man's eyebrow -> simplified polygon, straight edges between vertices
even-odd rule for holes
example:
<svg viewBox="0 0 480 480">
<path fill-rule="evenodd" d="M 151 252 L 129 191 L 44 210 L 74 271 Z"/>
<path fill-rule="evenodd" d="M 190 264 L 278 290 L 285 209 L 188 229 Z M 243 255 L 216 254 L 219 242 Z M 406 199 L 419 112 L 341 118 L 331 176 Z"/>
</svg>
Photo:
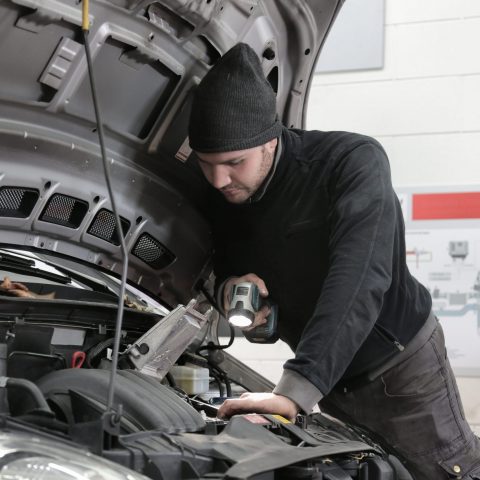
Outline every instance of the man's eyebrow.
<svg viewBox="0 0 480 480">
<path fill-rule="evenodd" d="M 244 157 L 243 155 L 238 157 L 233 158 L 220 162 L 214 164 L 202 159 L 198 156 L 197 157 L 197 158 L 199 162 L 211 165 L 221 165 L 228 164 L 234 162 L 240 161 L 244 159 Z"/>
<path fill-rule="evenodd" d="M 223 162 L 219 162 L 222 164 L 230 163 L 239 161 L 243 159 L 244 157 L 243 155 L 238 157 L 232 158 Z"/>
</svg>

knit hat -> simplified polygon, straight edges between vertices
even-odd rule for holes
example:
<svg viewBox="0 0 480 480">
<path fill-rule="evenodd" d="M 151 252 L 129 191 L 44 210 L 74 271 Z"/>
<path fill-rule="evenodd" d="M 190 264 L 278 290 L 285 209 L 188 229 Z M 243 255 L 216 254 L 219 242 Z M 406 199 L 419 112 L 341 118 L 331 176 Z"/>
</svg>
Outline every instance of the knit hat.
<svg viewBox="0 0 480 480">
<path fill-rule="evenodd" d="M 281 125 L 276 112 L 276 95 L 264 75 L 258 56 L 247 44 L 239 43 L 229 50 L 210 70 L 205 76 L 195 91 L 189 122 L 189 138 L 190 146 L 193 150 L 204 153 L 223 152 L 247 149 L 262 145 L 280 135 Z"/>
</svg>

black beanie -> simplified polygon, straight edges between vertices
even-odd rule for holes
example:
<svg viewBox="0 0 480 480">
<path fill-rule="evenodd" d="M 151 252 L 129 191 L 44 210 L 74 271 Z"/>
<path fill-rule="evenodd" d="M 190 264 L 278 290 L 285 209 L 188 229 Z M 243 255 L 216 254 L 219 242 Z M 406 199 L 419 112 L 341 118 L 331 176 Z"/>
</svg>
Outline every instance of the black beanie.
<svg viewBox="0 0 480 480">
<path fill-rule="evenodd" d="M 204 153 L 223 152 L 248 149 L 264 144 L 276 137 L 280 136 L 281 125 L 276 112 L 276 95 L 264 75 L 258 56 L 247 44 L 239 43 L 229 50 L 208 72 L 195 91 L 189 122 L 189 138 L 190 146 L 193 150 Z"/>
</svg>

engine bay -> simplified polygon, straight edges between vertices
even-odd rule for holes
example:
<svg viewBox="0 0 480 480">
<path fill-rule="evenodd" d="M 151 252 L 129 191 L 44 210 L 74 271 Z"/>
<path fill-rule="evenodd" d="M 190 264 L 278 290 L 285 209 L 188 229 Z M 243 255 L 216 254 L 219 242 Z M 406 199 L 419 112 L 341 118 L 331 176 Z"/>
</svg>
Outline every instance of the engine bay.
<svg viewBox="0 0 480 480">
<path fill-rule="evenodd" d="M 1 398 L 3 431 L 32 434 L 44 441 L 59 442 L 80 446 L 92 453 L 154 479 L 189 479 L 224 478 L 253 479 L 411 479 L 400 462 L 362 432 L 319 413 L 299 416 L 294 424 L 281 416 L 256 414 L 238 415 L 228 420 L 217 418 L 217 408 L 225 398 L 234 398 L 258 386 L 259 378 L 249 378 L 248 366 L 236 371 L 224 347 L 212 341 L 212 317 L 188 340 L 189 346 L 174 356 L 165 355 L 176 347 L 165 343 L 157 349 L 163 355 L 149 356 L 165 369 L 165 358 L 174 361 L 162 376 L 148 364 L 138 369 L 129 358 L 133 346 L 146 353 L 151 333 L 170 318 L 178 321 L 174 311 L 161 317 L 131 300 L 125 311 L 112 412 L 107 411 L 107 396 L 110 380 L 115 308 L 108 294 L 49 284 L 41 284 L 37 281 L 23 284 L 38 296 L 55 290 L 55 298 L 19 298 L 3 294 L 0 306 L 1 357 L 0 364 L 2 379 Z M 207 372 L 206 380 L 177 383 L 173 374 L 174 367 Z M 264 380 L 265 392 L 270 383 Z M 185 318 L 185 307 L 179 317 Z"/>
</svg>

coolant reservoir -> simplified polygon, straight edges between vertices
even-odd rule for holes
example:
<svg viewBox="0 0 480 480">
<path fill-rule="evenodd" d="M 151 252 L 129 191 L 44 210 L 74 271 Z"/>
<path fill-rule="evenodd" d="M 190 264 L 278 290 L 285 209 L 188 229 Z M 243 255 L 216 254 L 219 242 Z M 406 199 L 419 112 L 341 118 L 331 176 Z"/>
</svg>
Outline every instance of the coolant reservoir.
<svg viewBox="0 0 480 480">
<path fill-rule="evenodd" d="M 208 392 L 209 388 L 209 369 L 189 364 L 185 365 L 181 366 L 174 365 L 169 371 L 178 387 L 184 391 L 189 395 L 194 395 Z"/>
</svg>

